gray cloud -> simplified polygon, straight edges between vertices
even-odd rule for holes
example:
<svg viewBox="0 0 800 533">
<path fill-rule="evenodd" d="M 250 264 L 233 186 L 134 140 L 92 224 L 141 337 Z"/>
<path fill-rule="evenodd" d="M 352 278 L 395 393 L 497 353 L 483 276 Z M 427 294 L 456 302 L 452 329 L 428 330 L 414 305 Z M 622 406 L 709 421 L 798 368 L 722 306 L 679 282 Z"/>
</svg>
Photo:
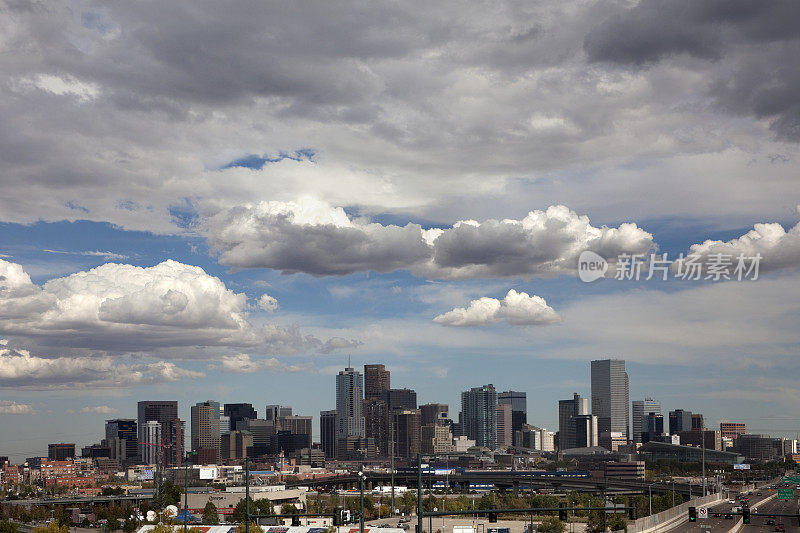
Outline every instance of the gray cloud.
<svg viewBox="0 0 800 533">
<path fill-rule="evenodd" d="M 703 60 L 719 61 L 722 66 L 710 70 L 709 94 L 714 97 L 719 108 L 734 114 L 749 114 L 771 121 L 770 127 L 781 140 L 800 141 L 800 73 L 787 58 L 800 55 L 800 30 L 795 22 L 800 18 L 800 4 L 791 0 L 781 0 L 773 2 L 753 2 L 746 0 L 714 0 L 706 2 L 694 2 L 690 0 L 645 0 L 610 17 L 587 35 L 584 48 L 590 61 L 640 66 L 652 64 L 673 56 L 684 55 Z"/>
<path fill-rule="evenodd" d="M 205 230 L 212 248 L 218 252 L 220 263 L 241 268 L 269 268 L 288 273 L 304 272 L 315 276 L 348 274 L 363 271 L 410 270 L 414 275 L 445 279 L 549 277 L 576 272 L 578 255 L 585 250 L 592 250 L 606 257 L 616 257 L 620 252 L 643 253 L 654 246 L 652 235 L 631 223 L 622 224 L 619 228 L 593 227 L 588 219 L 563 206 L 553 206 L 544 211 L 532 211 L 522 220 L 461 221 L 448 228 L 423 230 L 417 223 L 404 226 L 385 225 L 347 216 L 343 209 L 310 199 L 297 202 L 273 202 L 233 208 L 211 218 Z"/>
</svg>

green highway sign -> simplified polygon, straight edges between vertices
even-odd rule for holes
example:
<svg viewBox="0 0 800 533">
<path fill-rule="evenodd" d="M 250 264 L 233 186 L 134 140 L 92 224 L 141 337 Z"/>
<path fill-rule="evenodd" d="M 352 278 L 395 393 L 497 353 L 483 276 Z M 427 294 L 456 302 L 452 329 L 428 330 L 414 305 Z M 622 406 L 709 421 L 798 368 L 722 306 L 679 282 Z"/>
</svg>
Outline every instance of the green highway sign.
<svg viewBox="0 0 800 533">
<path fill-rule="evenodd" d="M 777 493 L 777 498 L 780 500 L 792 500 L 794 497 L 794 493 L 793 489 L 778 489 Z"/>
<path fill-rule="evenodd" d="M 800 477 L 785 476 L 787 477 L 783 477 L 782 482 L 785 483 L 800 483 Z"/>
</svg>

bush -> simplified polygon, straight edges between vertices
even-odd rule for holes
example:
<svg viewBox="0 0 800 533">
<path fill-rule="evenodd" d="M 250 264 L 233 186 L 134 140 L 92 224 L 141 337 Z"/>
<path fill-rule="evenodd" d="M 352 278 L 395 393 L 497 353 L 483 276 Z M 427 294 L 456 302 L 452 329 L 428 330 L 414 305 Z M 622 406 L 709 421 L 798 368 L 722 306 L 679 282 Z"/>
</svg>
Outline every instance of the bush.
<svg viewBox="0 0 800 533">
<path fill-rule="evenodd" d="M 566 527 L 564 523 L 560 521 L 557 517 L 551 516 L 545 518 L 539 525 L 537 529 L 538 533 L 563 533 Z"/>
</svg>

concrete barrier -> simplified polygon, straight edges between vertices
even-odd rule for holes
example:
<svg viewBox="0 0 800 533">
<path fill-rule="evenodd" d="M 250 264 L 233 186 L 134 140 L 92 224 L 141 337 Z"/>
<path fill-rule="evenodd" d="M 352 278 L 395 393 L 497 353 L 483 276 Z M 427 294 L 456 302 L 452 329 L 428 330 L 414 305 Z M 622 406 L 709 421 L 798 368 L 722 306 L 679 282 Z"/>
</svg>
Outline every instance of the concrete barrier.
<svg viewBox="0 0 800 533">
<path fill-rule="evenodd" d="M 666 531 L 677 525 L 680 519 L 686 516 L 688 512 L 688 508 L 692 506 L 696 507 L 712 505 L 723 500 L 723 493 L 716 493 L 704 497 L 696 498 L 656 514 L 638 519 L 632 523 L 628 523 L 628 533 L 653 533 Z"/>
</svg>

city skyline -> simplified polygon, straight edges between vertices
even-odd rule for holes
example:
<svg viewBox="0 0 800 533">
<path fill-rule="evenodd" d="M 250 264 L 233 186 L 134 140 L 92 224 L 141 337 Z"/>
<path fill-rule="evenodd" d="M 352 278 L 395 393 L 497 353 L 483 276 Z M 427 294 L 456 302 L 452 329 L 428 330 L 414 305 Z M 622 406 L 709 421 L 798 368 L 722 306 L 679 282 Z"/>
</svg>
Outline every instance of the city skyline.
<svg viewBox="0 0 800 533">
<path fill-rule="evenodd" d="M 552 405 L 574 393 L 592 399 L 587 361 L 623 359 L 631 379 L 628 399 L 658 398 L 665 420 L 674 408 L 703 413 L 707 427 L 726 419 L 746 422 L 754 432 L 793 435 L 799 430 L 800 260 L 800 83 L 791 66 L 800 51 L 800 33 L 790 24 L 800 13 L 794 2 L 757 2 L 742 11 L 723 3 L 583 0 L 471 3 L 452 10 L 438 3 L 288 4 L 277 10 L 265 3 L 207 4 L 175 0 L 167 10 L 121 2 L 104 4 L 57 2 L 41 10 L 13 1 L 0 12 L 0 73 L 0 162 L 0 448 L 15 456 L 57 440 L 95 434 L 99 418 L 136 416 L 129 406 L 147 397 L 179 401 L 178 418 L 190 426 L 190 406 L 210 398 L 220 403 L 287 404 L 315 417 L 328 408 L 332 378 L 346 365 L 385 364 L 395 388 L 414 388 L 419 403 L 446 402 L 454 416 L 463 391 L 491 383 L 500 391 L 525 392 L 528 423 L 553 429 L 560 423 Z M 160 439 L 186 437 L 176 421 Z M 371 423 L 384 414 L 375 395 Z"/>
<path fill-rule="evenodd" d="M 201 402 L 196 402 L 188 407 L 191 413 L 190 424 L 183 422 L 180 427 L 185 436 L 183 443 L 187 449 L 198 453 L 205 447 L 198 441 L 200 432 L 209 431 L 209 425 L 215 422 L 219 424 L 223 411 L 234 411 L 245 410 L 250 413 L 257 410 L 252 408 L 252 402 L 240 403 L 229 403 L 212 400 L 208 400 Z M 274 424 L 274 420 L 269 418 L 273 416 L 285 417 L 296 425 L 295 419 L 308 419 L 310 423 L 310 430 L 311 442 L 320 443 L 320 425 L 319 414 L 328 412 L 336 414 L 336 409 L 319 411 L 307 413 L 302 413 L 288 405 L 287 398 L 282 398 L 282 405 L 275 404 L 267 405 L 264 411 L 264 415 L 256 421 L 263 421 L 265 417 L 268 423 Z M 136 403 L 140 420 L 163 420 L 165 429 L 172 426 L 176 411 L 180 415 L 180 403 L 173 400 L 141 400 Z M 481 409 L 480 404 L 485 402 L 486 390 L 490 391 L 490 395 L 495 398 L 495 408 L 500 407 L 504 402 L 508 403 L 513 395 L 519 396 L 521 392 L 510 391 L 498 394 L 497 388 L 490 384 L 477 387 L 471 387 L 461 393 L 462 405 L 468 405 L 469 410 Z M 337 374 L 336 381 L 337 387 L 342 386 L 347 394 L 354 394 L 354 400 L 364 388 L 364 374 L 357 369 L 350 367 L 346 367 Z M 552 425 L 542 424 L 537 420 L 528 420 L 527 424 L 536 429 L 542 428 L 556 434 L 562 425 L 558 422 L 564 416 L 563 412 L 565 403 L 573 404 L 573 400 L 556 400 L 552 410 L 555 414 L 556 424 Z M 77 450 L 89 445 L 100 441 L 103 437 L 109 438 L 109 427 L 116 428 L 119 421 L 125 421 L 124 416 L 118 416 L 110 419 L 106 418 L 105 430 L 85 437 L 87 442 L 76 441 L 74 447 Z M 223 428 L 219 425 L 216 430 L 206 434 L 206 439 L 216 439 L 216 451 L 210 455 L 206 450 L 198 455 L 203 457 L 204 462 L 214 462 L 221 458 L 219 454 L 219 444 L 220 434 L 224 434 L 234 429 Z M 153 436 L 158 439 L 166 438 L 169 433 L 164 433 L 162 438 L 162 424 L 157 424 L 151 429 L 150 424 L 156 423 L 149 421 L 147 425 L 139 425 L 139 438 L 145 437 L 145 442 Z M 659 401 L 648 397 L 645 401 L 660 408 L 668 409 L 671 416 L 675 413 L 685 413 L 681 418 L 685 418 L 684 425 L 691 424 L 692 412 L 681 408 L 664 407 Z M 592 413 L 588 398 L 581 397 L 575 392 L 575 403 L 576 414 L 585 414 L 590 418 L 598 416 Z M 145 463 L 153 461 L 159 457 L 157 449 L 139 444 L 140 457 Z M 715 430 L 719 432 L 727 427 L 739 426 L 747 423 L 740 419 L 734 421 L 727 418 L 713 426 L 705 425 L 711 430 Z M 409 388 L 402 389 L 385 389 L 384 396 L 389 399 L 388 392 L 402 393 L 396 401 L 404 402 L 408 400 L 399 400 L 410 394 L 415 395 L 416 391 Z M 27 452 L 17 453 L 11 453 L 5 450 L 0 450 L 0 452 L 18 461 L 23 457 L 35 457 L 38 455 Z M 204 415 L 212 417 L 211 423 L 206 420 L 197 425 L 198 415 L 194 412 L 208 407 L 212 408 Z M 612 360 L 604 361 L 591 361 L 590 369 L 594 367 L 599 363 L 617 362 L 623 369 L 626 361 Z M 426 402 L 426 404 L 419 403 L 420 408 L 427 404 L 438 411 L 447 404 L 432 402 Z M 497 420 L 499 414 L 494 417 L 495 422 L 494 433 L 496 439 L 501 439 Z M 462 413 L 450 411 L 450 420 L 457 423 Z M 635 415 L 636 405 L 643 402 L 639 400 L 631 400 L 633 410 L 628 420 L 630 425 L 631 417 Z M 796 438 L 796 434 L 777 432 L 771 436 L 776 437 L 788 436 Z M 175 455 L 163 459 L 166 464 L 177 464 Z M 673 428 L 664 423 L 663 428 L 665 434 L 673 434 Z M 382 370 L 386 375 L 386 383 L 388 386 L 388 376 L 391 371 L 390 367 Z M 405 407 L 401 407 L 392 412 L 397 414 L 410 412 L 404 411 Z M 747 429 L 746 434 L 758 434 L 762 432 Z M 373 368 L 380 365 L 366 363 L 365 368 Z M 53 438 L 48 440 L 48 446 L 52 449 Z M 336 404 L 336 393 L 330 403 Z M 675 429 L 675 431 L 687 431 L 683 427 Z M 576 438 L 574 434 L 567 434 L 567 438 Z M 595 439 L 599 433 L 595 424 Z M 511 410 L 508 414 L 508 421 L 511 422 Z M 466 400 L 465 397 L 475 396 L 472 400 Z M 343 435 L 333 436 L 337 441 Z M 357 428 L 359 422 L 355 421 L 352 423 Z M 578 448 L 589 444 L 577 444 Z M 464 428 L 461 434 L 465 434 L 468 429 Z M 249 429 L 245 424 L 240 429 Z M 628 385 L 627 374 L 624 385 Z M 470 431 L 478 431 L 477 426 Z M 420 410 L 416 409 L 417 415 L 419 417 Z M 363 398 L 363 393 L 361 403 L 368 399 Z M 163 450 L 163 453 L 169 453 L 169 450 Z M 352 387 L 354 391 L 346 392 Z M 591 388 L 591 380 L 589 380 L 589 388 Z M 488 410 L 484 416 L 489 416 Z M 414 438 L 419 440 L 419 434 Z M 603 446 L 601 438 L 599 445 Z M 39 454 L 45 457 L 49 454 Z M 598 408 L 604 410 L 603 405 Z M 510 446 L 510 442 L 503 444 Z M 348 427 L 345 423 L 342 428 Z M 517 437 L 512 435 L 511 440 Z M 498 446 L 504 443 L 497 442 Z M 213 420 L 215 414 L 217 421 Z M 136 421 L 136 418 L 128 420 Z M 484 428 L 479 431 L 486 431 Z M 699 406 L 694 406 L 696 410 Z M 453 431 L 453 436 L 457 435 Z M 740 429 L 736 430 L 741 433 Z"/>
</svg>

